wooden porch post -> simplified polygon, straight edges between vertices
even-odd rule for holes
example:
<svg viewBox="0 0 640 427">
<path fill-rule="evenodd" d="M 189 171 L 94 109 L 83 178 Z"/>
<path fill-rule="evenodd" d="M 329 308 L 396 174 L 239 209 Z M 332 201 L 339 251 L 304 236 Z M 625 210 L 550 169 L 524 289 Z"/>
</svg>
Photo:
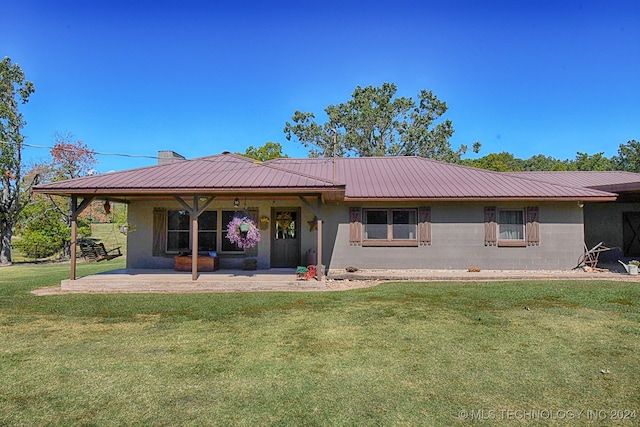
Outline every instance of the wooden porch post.
<svg viewBox="0 0 640 427">
<path fill-rule="evenodd" d="M 317 220 L 317 256 L 316 275 L 319 280 L 323 277 L 322 264 L 323 236 L 322 204 L 322 197 L 320 194 L 317 198 L 317 207 L 315 207 L 301 195 L 299 198 L 316 216 Z"/>
<path fill-rule="evenodd" d="M 323 238 L 323 220 L 320 218 L 318 218 L 317 223 L 317 231 L 318 235 L 317 242 L 317 264 L 316 273 L 318 279 L 322 279 L 323 275 L 322 264 Z"/>
<path fill-rule="evenodd" d="M 71 228 L 71 232 L 70 263 L 70 280 L 76 280 L 76 264 L 77 248 L 76 250 L 77 242 L 77 196 L 72 196 Z"/>
<path fill-rule="evenodd" d="M 317 202 L 317 263 L 316 272 L 318 280 L 322 279 L 324 273 L 322 267 L 323 236 L 322 201 L 322 197 L 318 195 Z"/>
<path fill-rule="evenodd" d="M 193 196 L 193 205 L 189 206 L 180 196 L 176 195 L 174 197 L 185 209 L 190 214 L 191 220 L 191 229 L 192 241 L 191 245 L 192 261 L 192 280 L 197 280 L 198 276 L 197 264 L 198 250 L 198 218 L 215 198 L 215 196 L 208 196 L 202 206 L 199 206 L 199 198 L 203 196 Z"/>
<path fill-rule="evenodd" d="M 198 197 L 194 195 L 193 202 L 193 211 L 191 212 L 192 224 L 192 280 L 197 280 L 198 276 L 198 218 L 199 214 L 198 209 Z"/>
</svg>

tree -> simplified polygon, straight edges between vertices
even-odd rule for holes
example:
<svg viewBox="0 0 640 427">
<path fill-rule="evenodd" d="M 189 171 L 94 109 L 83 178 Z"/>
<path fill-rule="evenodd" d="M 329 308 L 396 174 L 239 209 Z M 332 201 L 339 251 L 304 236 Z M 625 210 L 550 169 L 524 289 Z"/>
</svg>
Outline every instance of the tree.
<svg viewBox="0 0 640 427">
<path fill-rule="evenodd" d="M 397 91 L 396 84 L 385 83 L 380 87 L 357 87 L 352 94 L 352 99 L 344 103 L 329 106 L 324 110 L 328 118 L 327 122 L 321 124 L 316 121 L 314 113 L 295 111 L 291 122 L 287 121 L 284 130 L 287 140 L 296 139 L 304 146 L 308 148 L 311 157 L 345 156 L 356 156 L 415 155 L 457 163 L 467 147 L 463 145 L 456 152 L 452 149 L 449 140 L 454 131 L 450 120 L 441 120 L 441 116 L 447 111 L 446 103 L 441 101 L 430 91 L 423 90 L 419 93 L 417 101 L 404 97 L 394 97 Z"/>
<path fill-rule="evenodd" d="M 63 259 L 70 256 L 71 243 L 69 239 L 71 222 L 71 199 L 57 196 L 39 196 L 33 195 L 16 225 L 16 229 L 20 234 L 20 240 L 17 245 L 26 255 L 34 258 L 41 257 L 48 257 L 60 252 Z M 63 133 L 55 132 L 54 137 L 54 145 L 50 152 L 52 158 L 50 163 L 37 166 L 42 181 L 56 181 L 75 178 L 89 174 L 96 162 L 94 151 L 90 149 L 80 140 L 73 142 L 74 136 L 70 133 Z M 83 237 L 91 236 L 91 230 L 87 218 L 78 218 L 78 234 Z"/>
<path fill-rule="evenodd" d="M 288 156 L 282 153 L 282 147 L 280 143 L 276 142 L 266 142 L 263 146 L 257 147 L 249 146 L 244 153 L 238 153 L 238 154 L 261 161 L 267 161 L 272 159 L 281 158 L 287 158 Z"/>
<path fill-rule="evenodd" d="M 24 207 L 20 220 L 16 225 L 16 231 L 19 235 L 20 239 L 15 243 L 15 247 L 19 249 L 27 256 L 35 259 L 49 257 L 62 252 L 65 257 L 65 249 L 69 247 L 70 226 L 65 222 L 65 217 L 55 205 L 46 196 L 34 195 L 33 200 Z M 91 232 L 90 226 L 87 220 L 78 218 L 78 234 L 83 237 L 90 236 Z"/>
<path fill-rule="evenodd" d="M 593 155 L 590 155 L 586 153 L 578 152 L 577 153 L 574 163 L 573 164 L 578 171 L 602 171 L 613 170 L 615 169 L 614 162 L 610 159 L 604 156 L 604 152 L 597 153 Z"/>
<path fill-rule="evenodd" d="M 25 80 L 25 75 L 18 64 L 12 64 L 10 58 L 6 57 L 0 62 L 0 177 L 2 183 L 2 194 L 0 198 L 0 265 L 8 265 L 12 263 L 11 252 L 11 243 L 14 226 L 25 204 L 29 199 L 32 192 L 32 188 L 37 182 L 38 176 L 34 175 L 24 180 L 22 159 L 23 139 L 21 132 L 26 123 L 18 108 L 20 104 L 26 104 L 30 96 L 35 90 L 33 83 Z"/>
<path fill-rule="evenodd" d="M 513 154 L 506 152 L 502 152 L 500 153 L 491 153 L 480 158 L 471 160 L 464 160 L 462 163 L 466 165 L 484 169 L 503 172 L 518 171 L 522 171 L 522 160 L 515 158 Z"/>
<path fill-rule="evenodd" d="M 74 136 L 70 133 L 63 133 L 56 132 L 54 135 L 54 145 L 50 152 L 52 159 L 50 167 L 52 181 L 56 181 L 80 177 L 88 174 L 92 171 L 92 167 L 97 163 L 94 150 L 88 148 L 87 145 L 80 140 L 73 142 Z M 72 216 L 73 202 L 70 198 L 66 198 L 66 207 L 62 208 L 62 201 L 55 197 L 49 195 L 49 199 L 58 212 L 65 225 L 70 229 Z M 70 240 L 64 240 L 63 251 L 63 257 L 68 258 L 71 253 Z"/>
<path fill-rule="evenodd" d="M 640 142 L 634 140 L 630 140 L 625 144 L 620 144 L 618 151 L 618 155 L 612 158 L 614 165 L 617 170 L 633 172 L 640 172 Z"/>
<path fill-rule="evenodd" d="M 570 164 L 571 162 L 567 160 L 561 160 L 548 156 L 540 154 L 531 157 L 525 160 L 521 160 L 522 164 L 522 170 L 527 171 L 563 171 L 568 170 L 571 168 Z"/>
<path fill-rule="evenodd" d="M 54 135 L 54 145 L 50 152 L 52 159 L 51 165 L 54 175 L 51 179 L 54 181 L 77 178 L 88 174 L 93 170 L 93 166 L 97 163 L 94 150 L 88 148 L 88 146 L 80 140 L 72 142 L 74 136 L 70 133 L 63 133 L 56 132 Z"/>
</svg>

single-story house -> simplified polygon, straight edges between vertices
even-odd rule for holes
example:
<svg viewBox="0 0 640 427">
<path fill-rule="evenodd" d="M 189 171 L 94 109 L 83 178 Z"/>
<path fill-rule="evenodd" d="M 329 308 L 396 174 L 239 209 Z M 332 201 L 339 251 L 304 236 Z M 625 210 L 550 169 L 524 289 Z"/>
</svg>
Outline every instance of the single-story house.
<svg viewBox="0 0 640 427">
<path fill-rule="evenodd" d="M 473 267 L 484 269 L 572 269 L 587 245 L 600 241 L 625 248 L 630 254 L 640 250 L 640 206 L 636 196 L 640 187 L 640 174 L 612 172 L 593 173 L 500 173 L 415 157 L 333 158 L 285 158 L 261 162 L 227 152 L 189 160 L 171 151 L 161 151 L 158 165 L 44 184 L 35 188 L 35 192 L 67 196 L 73 199 L 74 218 L 95 199 L 128 203 L 128 221 L 136 230 L 127 235 L 127 267 L 134 269 L 174 269 L 176 256 L 186 252 L 216 255 L 220 269 L 242 268 L 247 259 L 254 259 L 258 269 L 289 268 L 314 264 L 320 274 L 342 273 L 349 266 L 365 269 L 457 269 Z M 226 239 L 227 223 L 236 216 L 249 216 L 261 230 L 258 246 L 244 250 Z M 197 278 L 196 257 L 192 258 L 192 273 Z M 75 224 L 72 228 L 72 241 L 76 241 Z M 72 280 L 75 276 L 75 264 L 72 260 Z"/>
</svg>

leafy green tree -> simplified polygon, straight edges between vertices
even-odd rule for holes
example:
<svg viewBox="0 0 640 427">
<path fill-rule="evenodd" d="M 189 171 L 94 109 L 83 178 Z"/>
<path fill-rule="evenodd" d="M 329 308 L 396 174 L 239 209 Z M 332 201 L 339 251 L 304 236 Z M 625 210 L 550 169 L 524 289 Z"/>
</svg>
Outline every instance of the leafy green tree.
<svg viewBox="0 0 640 427">
<path fill-rule="evenodd" d="M 608 158 L 604 156 L 604 152 L 597 153 L 593 155 L 590 155 L 586 153 L 578 152 L 574 161 L 573 164 L 578 171 L 600 171 L 615 170 L 615 166 L 613 160 Z"/>
<path fill-rule="evenodd" d="M 284 130 L 287 140 L 296 139 L 304 146 L 309 148 L 310 157 L 357 156 L 414 155 L 452 162 L 460 162 L 460 157 L 468 148 L 463 145 L 457 150 L 452 149 L 449 140 L 454 131 L 450 120 L 440 120 L 447 110 L 446 103 L 441 101 L 430 91 L 422 90 L 416 100 L 404 97 L 395 97 L 397 88 L 395 84 L 385 83 L 381 86 L 356 87 L 349 101 L 336 105 L 330 105 L 324 110 L 329 120 L 323 123 L 317 123 L 315 113 L 296 111 L 291 122 L 287 121 Z"/>
<path fill-rule="evenodd" d="M 61 252 L 61 258 L 69 258 L 71 250 L 70 231 L 72 206 L 70 198 L 47 195 L 45 196 L 33 196 L 28 206 L 21 215 L 16 228 L 20 235 L 19 248 L 31 257 L 41 256 L 49 256 Z M 73 134 L 67 133 L 63 134 L 56 132 L 54 136 L 54 145 L 50 152 L 52 160 L 49 164 L 38 166 L 39 175 L 43 181 L 56 181 L 80 177 L 88 174 L 92 171 L 92 167 L 97 163 L 93 150 L 89 149 L 86 144 L 78 140 L 74 142 Z M 91 231 L 87 218 L 78 218 L 78 234 L 83 237 L 90 237 Z M 82 223 L 86 225 L 83 229 Z"/>
<path fill-rule="evenodd" d="M 562 171 L 571 169 L 570 162 L 566 160 L 564 161 L 556 159 L 550 156 L 540 155 L 535 155 L 525 160 L 521 160 L 521 170 L 526 171 Z"/>
<path fill-rule="evenodd" d="M 640 142 L 634 140 L 630 140 L 625 144 L 620 144 L 618 151 L 618 155 L 613 157 L 614 166 L 617 170 L 633 172 L 640 172 Z"/>
<path fill-rule="evenodd" d="M 280 143 L 276 142 L 266 142 L 263 146 L 259 147 L 249 146 L 244 153 L 237 153 L 249 158 L 255 159 L 261 161 L 266 161 L 278 158 L 286 158 L 289 156 L 282 153 L 282 147 Z"/>
<path fill-rule="evenodd" d="M 512 153 L 504 152 L 499 153 L 491 153 L 477 159 L 463 161 L 463 164 L 483 169 L 497 171 L 501 172 L 520 171 L 522 170 L 522 160 L 515 158 Z"/>
<path fill-rule="evenodd" d="M 14 227 L 22 210 L 29 199 L 32 192 L 32 188 L 37 182 L 38 176 L 33 174 L 24 179 L 24 167 L 22 159 L 23 141 L 22 129 L 26 123 L 18 108 L 20 104 L 26 104 L 30 96 L 35 90 L 32 82 L 25 80 L 25 75 L 18 64 L 12 64 L 10 58 L 6 57 L 0 62 L 0 180 L 2 184 L 2 193 L 0 197 L 0 265 L 7 265 L 12 263 L 11 250 L 11 244 Z"/>
<path fill-rule="evenodd" d="M 28 257 L 36 259 L 50 257 L 56 254 L 64 253 L 69 243 L 70 229 L 59 209 L 47 197 L 38 195 L 33 197 L 32 201 L 23 208 L 21 219 L 15 228 L 19 236 L 14 245 Z M 78 235 L 84 237 L 90 236 L 91 230 L 88 221 L 79 218 L 78 223 Z"/>
</svg>

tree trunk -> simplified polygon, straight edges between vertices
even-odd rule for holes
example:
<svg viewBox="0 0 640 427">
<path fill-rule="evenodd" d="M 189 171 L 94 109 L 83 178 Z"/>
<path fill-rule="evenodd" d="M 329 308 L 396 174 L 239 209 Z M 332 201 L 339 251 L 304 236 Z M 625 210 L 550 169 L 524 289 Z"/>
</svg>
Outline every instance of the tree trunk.
<svg viewBox="0 0 640 427">
<path fill-rule="evenodd" d="M 6 221 L 2 221 L 2 227 L 0 231 L 0 265 L 5 266 L 12 264 L 11 247 L 11 242 L 13 231 L 13 224 Z"/>
</svg>

